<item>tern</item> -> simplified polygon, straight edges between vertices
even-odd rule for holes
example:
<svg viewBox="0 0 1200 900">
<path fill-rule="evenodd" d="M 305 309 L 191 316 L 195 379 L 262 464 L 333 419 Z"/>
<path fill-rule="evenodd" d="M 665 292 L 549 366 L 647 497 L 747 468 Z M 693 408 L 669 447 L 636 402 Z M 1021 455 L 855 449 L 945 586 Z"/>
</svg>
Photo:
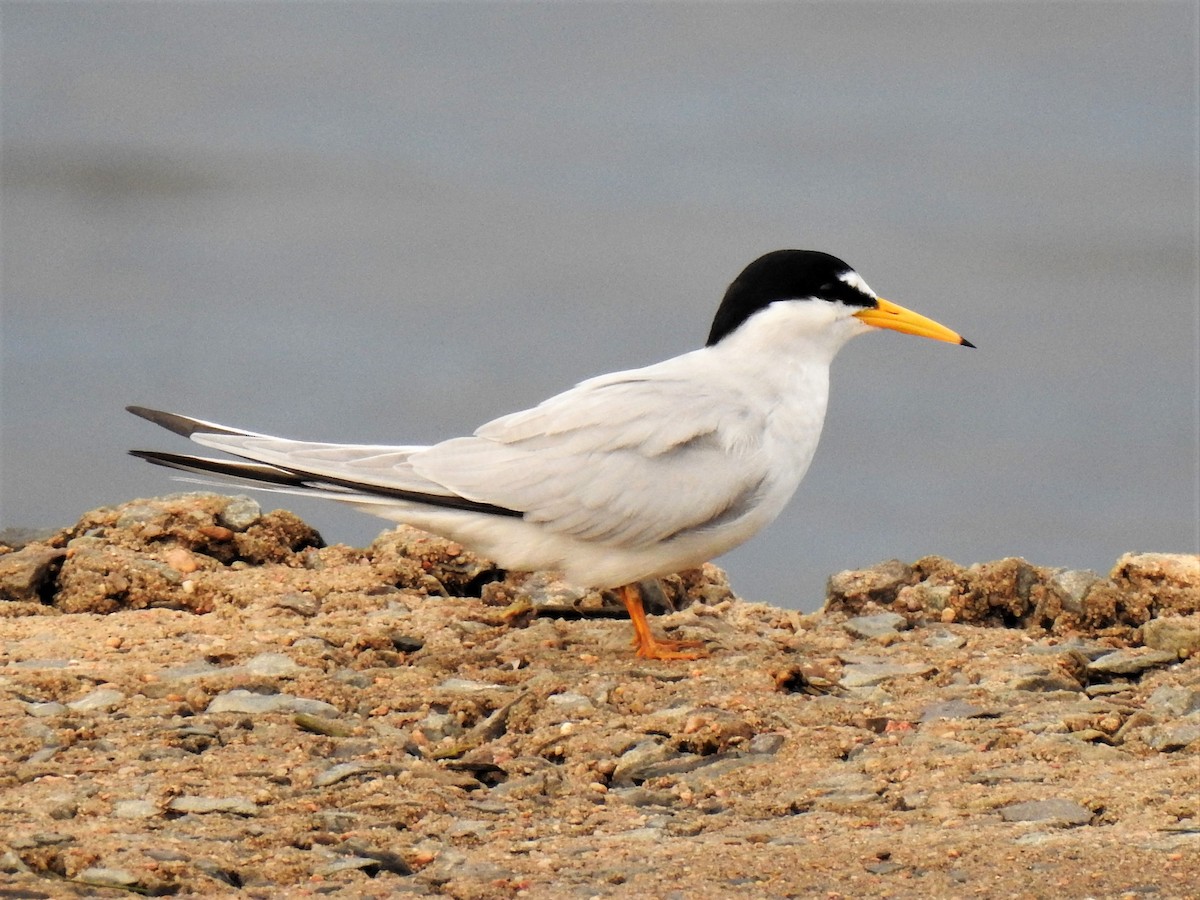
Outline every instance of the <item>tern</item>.
<svg viewBox="0 0 1200 900">
<path fill-rule="evenodd" d="M 744 269 L 726 291 L 703 347 L 649 366 L 593 377 L 535 407 L 492 420 L 469 435 L 426 446 L 362 445 L 291 440 L 136 406 L 128 411 L 237 460 L 138 450 L 130 453 L 156 464 L 270 490 L 326 498 L 457 541 L 511 571 L 559 570 L 578 587 L 616 590 L 632 619 L 637 656 L 652 659 L 697 659 L 699 642 L 657 638 L 647 623 L 638 583 L 697 566 L 745 542 L 776 518 L 797 489 L 815 453 L 826 412 L 832 359 L 849 338 L 881 328 L 972 347 L 970 342 L 943 325 L 879 297 L 849 265 L 828 253 L 781 249 L 762 256 Z"/>
</svg>

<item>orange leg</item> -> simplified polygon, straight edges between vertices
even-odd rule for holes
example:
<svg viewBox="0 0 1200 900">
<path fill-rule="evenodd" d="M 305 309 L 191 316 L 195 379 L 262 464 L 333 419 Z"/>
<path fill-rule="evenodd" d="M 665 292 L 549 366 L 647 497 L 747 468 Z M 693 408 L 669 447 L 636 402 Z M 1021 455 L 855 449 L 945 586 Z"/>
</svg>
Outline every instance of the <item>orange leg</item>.
<svg viewBox="0 0 1200 900">
<path fill-rule="evenodd" d="M 640 589 L 635 583 L 619 587 L 618 592 L 630 616 L 635 632 L 633 644 L 636 648 L 636 654 L 639 658 L 664 660 L 669 659 L 692 660 L 708 655 L 701 649 L 695 652 L 686 652 L 686 648 L 703 648 L 703 641 L 681 641 L 655 638 L 646 619 Z"/>
</svg>

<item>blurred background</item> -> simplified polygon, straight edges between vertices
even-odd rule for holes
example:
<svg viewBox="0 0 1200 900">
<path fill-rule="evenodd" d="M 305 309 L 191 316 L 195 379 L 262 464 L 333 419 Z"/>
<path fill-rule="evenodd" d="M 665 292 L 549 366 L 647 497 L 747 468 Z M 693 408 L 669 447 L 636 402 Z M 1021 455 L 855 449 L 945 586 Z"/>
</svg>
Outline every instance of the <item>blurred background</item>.
<svg viewBox="0 0 1200 900">
<path fill-rule="evenodd" d="M 720 560 L 741 595 L 797 609 L 817 608 L 830 572 L 937 552 L 964 564 L 1018 554 L 1035 563 L 1107 570 L 1124 550 L 1198 551 L 1198 517 L 1197 6 L 1191 3 L 1087 4 L 256 4 L 2 3 L 2 294 L 0 399 L 0 527 L 67 526 L 89 508 L 188 488 L 124 453 L 131 446 L 186 451 L 186 443 L 122 411 L 133 402 L 292 437 L 363 442 L 427 442 L 458 435 L 594 374 L 651 363 L 701 345 L 724 288 L 752 258 L 784 246 L 826 250 L 850 262 L 877 292 L 963 332 L 977 351 L 882 332 L 852 342 L 837 359 L 823 445 L 793 504 L 767 532 Z M 329 504 L 261 494 L 263 505 L 293 508 L 332 541 L 365 546 L 385 523 Z"/>
</svg>

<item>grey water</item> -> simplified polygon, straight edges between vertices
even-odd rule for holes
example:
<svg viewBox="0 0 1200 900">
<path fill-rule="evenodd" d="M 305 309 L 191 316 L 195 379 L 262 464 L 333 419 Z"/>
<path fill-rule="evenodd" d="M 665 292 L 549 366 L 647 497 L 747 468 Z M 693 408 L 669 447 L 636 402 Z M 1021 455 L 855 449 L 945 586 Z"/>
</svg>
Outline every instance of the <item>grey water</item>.
<svg viewBox="0 0 1200 900">
<path fill-rule="evenodd" d="M 789 510 L 761 536 L 719 560 L 741 595 L 795 608 L 816 608 L 832 571 L 935 553 L 966 563 L 1019 554 L 1035 563 L 1107 570 L 1125 550 L 1198 552 L 1200 313 L 1197 270 L 1197 6 L 1193 3 L 486 4 L 396 3 L 196 4 L 192 3 L 0 3 L 0 527 L 66 526 L 90 508 L 183 488 L 124 452 L 131 447 L 186 450 L 186 443 L 122 412 L 134 402 L 263 431 L 319 440 L 414 443 L 454 436 L 601 372 L 643 365 L 700 345 L 724 288 L 748 261 L 779 246 L 822 249 L 847 259 L 879 294 L 940 320 L 977 343 L 975 351 L 888 333 L 852 341 L 835 362 L 830 413 L 816 460 Z M 330 540 L 365 545 L 386 523 L 330 504 L 263 495 L 307 518 Z"/>
</svg>

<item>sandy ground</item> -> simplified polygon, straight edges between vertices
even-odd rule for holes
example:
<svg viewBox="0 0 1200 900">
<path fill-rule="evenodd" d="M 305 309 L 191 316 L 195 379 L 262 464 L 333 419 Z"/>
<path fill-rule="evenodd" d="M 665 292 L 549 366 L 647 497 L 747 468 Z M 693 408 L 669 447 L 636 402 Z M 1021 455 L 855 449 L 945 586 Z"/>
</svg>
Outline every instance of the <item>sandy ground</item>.
<svg viewBox="0 0 1200 900">
<path fill-rule="evenodd" d="M 825 609 L 811 616 L 739 600 L 712 566 L 664 581 L 654 628 L 707 643 L 711 655 L 693 662 L 641 662 L 629 650 L 630 628 L 608 596 L 575 594 L 549 575 L 510 576 L 452 544 L 408 529 L 384 533 L 370 548 L 324 547 L 313 529 L 287 512 L 264 513 L 251 500 L 193 493 L 94 511 L 61 533 L 0 549 L 0 898 L 147 895 L 512 898 L 1200 897 L 1200 558 L 1156 553 L 1124 556 L 1107 576 L 1038 568 L 1013 559 L 964 568 L 934 557 L 833 576 Z"/>
</svg>

